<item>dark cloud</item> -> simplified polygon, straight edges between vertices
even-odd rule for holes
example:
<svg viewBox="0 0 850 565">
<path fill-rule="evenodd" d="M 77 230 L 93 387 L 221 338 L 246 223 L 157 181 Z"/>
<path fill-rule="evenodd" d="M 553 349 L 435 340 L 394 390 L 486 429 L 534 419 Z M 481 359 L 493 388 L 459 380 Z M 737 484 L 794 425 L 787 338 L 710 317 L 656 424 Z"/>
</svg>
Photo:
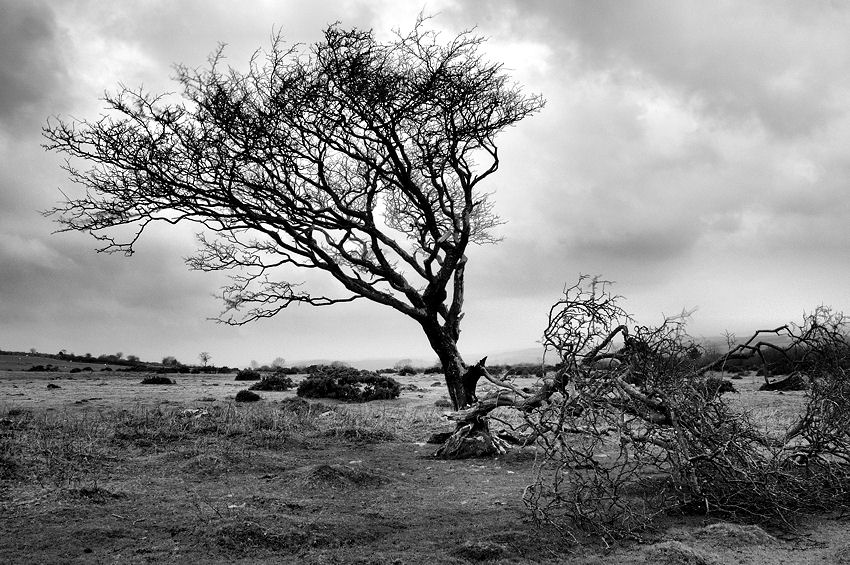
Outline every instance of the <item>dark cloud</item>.
<svg viewBox="0 0 850 565">
<path fill-rule="evenodd" d="M 488 58 L 505 61 L 511 77 L 550 100 L 544 111 L 505 133 L 500 140 L 501 170 L 485 183 L 504 219 L 502 244 L 472 249 L 467 274 L 467 313 L 461 345 L 465 352 L 530 347 L 539 337 L 548 307 L 580 273 L 597 274 L 618 282 L 616 290 L 629 298 L 627 307 L 646 323 L 694 305 L 706 334 L 786 320 L 817 303 L 846 304 L 847 257 L 850 252 L 850 154 L 850 115 L 846 95 L 850 90 L 850 41 L 847 8 L 826 3 L 594 2 L 441 2 L 428 9 L 438 15 L 430 22 L 444 31 L 480 26 Z M 214 275 L 188 272 L 181 258 L 193 251 L 192 230 L 178 227 L 148 234 L 133 259 L 94 253 L 95 242 L 82 234 L 48 235 L 56 226 L 38 214 L 61 197 L 57 187 L 71 192 L 57 156 L 42 152 L 37 134 L 47 115 L 60 114 L 93 120 L 102 109 L 97 97 L 121 83 L 158 92 L 174 89 L 172 63 L 202 66 L 219 41 L 228 43 L 228 63 L 243 68 L 253 50 L 268 46 L 272 30 L 280 29 L 288 42 L 315 42 L 324 26 L 336 20 L 387 35 L 393 27 L 410 28 L 419 9 L 394 2 L 319 3 L 305 0 L 253 4 L 251 8 L 223 1 L 120 3 L 100 0 L 48 3 L 0 1 L 0 318 L 0 346 L 99 353 L 122 350 L 151 360 L 170 354 L 189 362 L 203 349 L 213 353 L 215 363 L 246 364 L 250 359 L 375 357 L 375 351 L 401 357 L 430 356 L 418 328 L 389 309 L 363 301 L 332 308 L 295 307 L 272 320 L 237 329 L 209 323 L 221 306 L 212 296 L 224 280 Z M 295 273 L 294 279 L 326 285 L 312 274 Z"/>
<path fill-rule="evenodd" d="M 39 1 L 0 0 L 0 122 L 5 128 L 35 125 L 30 121 L 33 116 L 39 117 L 47 102 L 61 98 L 63 89 L 68 83 L 59 29 L 50 4 Z M 37 128 L 30 127 L 29 130 L 37 132 Z"/>
<path fill-rule="evenodd" d="M 844 31 L 850 23 L 850 6 L 834 3 L 810 3 L 780 2 L 750 2 L 746 4 L 692 1 L 676 2 L 643 2 L 534 0 L 508 3 L 466 2 L 457 5 L 464 17 L 480 17 L 489 22 L 497 21 L 517 35 L 536 37 L 557 46 L 557 65 L 577 65 L 591 73 L 608 72 L 615 80 L 627 82 L 655 80 L 676 89 L 713 118 L 740 126 L 742 120 L 753 119 L 769 130 L 783 135 L 802 136 L 829 123 L 830 119 L 843 110 L 846 84 L 843 74 L 848 62 L 848 37 Z"/>
</svg>

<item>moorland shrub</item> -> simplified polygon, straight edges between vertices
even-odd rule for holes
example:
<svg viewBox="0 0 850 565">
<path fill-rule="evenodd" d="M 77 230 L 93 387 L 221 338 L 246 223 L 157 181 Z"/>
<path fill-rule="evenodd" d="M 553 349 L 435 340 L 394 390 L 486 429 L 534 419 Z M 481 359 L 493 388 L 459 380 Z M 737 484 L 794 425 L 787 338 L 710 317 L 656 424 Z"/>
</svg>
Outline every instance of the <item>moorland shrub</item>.
<svg viewBox="0 0 850 565">
<path fill-rule="evenodd" d="M 167 377 L 159 375 L 152 375 L 144 378 L 141 382 L 141 384 L 154 385 L 172 385 L 176 382 Z"/>
<path fill-rule="evenodd" d="M 289 412 L 291 412 L 302 415 L 309 413 L 311 407 L 309 402 L 301 398 L 295 397 L 290 397 L 282 400 L 279 405 L 280 409 Z M 317 410 L 321 407 L 321 403 L 318 403 Z"/>
<path fill-rule="evenodd" d="M 244 369 L 238 371 L 235 378 L 236 381 L 257 381 L 261 379 L 261 375 L 258 371 L 251 369 Z"/>
<path fill-rule="evenodd" d="M 78 367 L 72 367 L 69 372 L 72 373 L 80 373 L 81 371 L 82 370 Z"/>
<path fill-rule="evenodd" d="M 328 366 L 321 366 L 314 369 L 299 385 L 297 391 L 298 396 L 309 398 L 329 398 L 352 402 L 362 402 L 374 400 L 397 398 L 400 394 L 400 384 L 392 378 L 369 371 L 355 369 L 350 367 Z"/>
<path fill-rule="evenodd" d="M 51 364 L 47 364 L 46 366 L 38 365 L 32 366 L 26 371 L 33 372 L 59 372 L 60 368 Z"/>
<path fill-rule="evenodd" d="M 255 402 L 261 400 L 261 397 L 257 394 L 248 390 L 241 390 L 236 394 L 235 401 L 238 402 Z"/>
<path fill-rule="evenodd" d="M 264 376 L 261 381 L 256 383 L 249 387 L 249 390 L 272 391 L 285 391 L 294 387 L 294 384 L 291 378 L 285 374 L 277 372 L 271 375 Z"/>
</svg>

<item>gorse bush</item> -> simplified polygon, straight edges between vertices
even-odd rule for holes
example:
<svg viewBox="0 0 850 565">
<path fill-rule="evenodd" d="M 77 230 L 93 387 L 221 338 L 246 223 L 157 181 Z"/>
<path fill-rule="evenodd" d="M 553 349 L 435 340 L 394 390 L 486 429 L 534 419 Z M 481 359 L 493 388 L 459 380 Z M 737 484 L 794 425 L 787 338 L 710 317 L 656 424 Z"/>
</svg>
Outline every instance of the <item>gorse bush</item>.
<svg viewBox="0 0 850 565">
<path fill-rule="evenodd" d="M 47 366 L 37 365 L 31 367 L 26 371 L 33 372 L 56 372 L 60 371 L 60 367 L 49 364 L 45 365 Z"/>
<path fill-rule="evenodd" d="M 369 371 L 363 371 L 348 367 L 322 366 L 317 368 L 304 380 L 299 384 L 297 392 L 298 396 L 310 398 L 329 398 L 354 402 L 397 398 L 400 394 L 400 384 L 392 378 Z"/>
<path fill-rule="evenodd" d="M 141 382 L 141 384 L 156 385 L 171 385 L 176 383 L 173 380 L 167 377 L 159 375 L 153 375 L 144 378 Z"/>
<path fill-rule="evenodd" d="M 294 384 L 291 378 L 285 374 L 276 372 L 275 374 L 263 377 L 261 381 L 250 386 L 248 390 L 273 391 L 285 391 L 294 387 Z"/>
<path fill-rule="evenodd" d="M 257 394 L 248 390 L 240 390 L 235 397 L 235 402 L 255 402 L 261 400 L 261 397 Z"/>
<path fill-rule="evenodd" d="M 244 369 L 237 372 L 235 379 L 237 381 L 253 381 L 260 380 L 261 375 L 258 371 L 251 369 Z"/>
</svg>

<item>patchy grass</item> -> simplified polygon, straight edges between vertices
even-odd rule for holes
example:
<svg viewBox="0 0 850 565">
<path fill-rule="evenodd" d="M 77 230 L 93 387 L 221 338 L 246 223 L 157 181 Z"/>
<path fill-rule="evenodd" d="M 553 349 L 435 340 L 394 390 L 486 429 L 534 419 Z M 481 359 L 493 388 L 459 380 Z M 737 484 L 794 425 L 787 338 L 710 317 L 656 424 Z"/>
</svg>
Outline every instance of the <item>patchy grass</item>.
<svg viewBox="0 0 850 565">
<path fill-rule="evenodd" d="M 427 563 L 582 563 L 729 562 L 831 562 L 846 542 L 846 523 L 825 519 L 799 540 L 776 539 L 761 531 L 728 525 L 713 526 L 679 517 L 669 517 L 670 529 L 636 547 L 630 541 L 608 548 L 601 544 L 578 549 L 554 529 L 537 529 L 522 501 L 523 488 L 534 480 L 534 448 L 520 448 L 493 460 L 441 461 L 427 457 L 437 447 L 422 443 L 432 432 L 450 429 L 433 403 L 444 391 L 406 390 L 400 400 L 351 405 L 328 401 L 308 401 L 275 393 L 261 403 L 242 404 L 221 400 L 239 386 L 207 396 L 208 377 L 199 377 L 193 389 L 188 377 L 175 386 L 187 400 L 151 404 L 122 402 L 121 398 L 74 405 L 74 387 L 86 382 L 70 381 L 59 391 L 47 391 L 43 380 L 30 386 L 52 402 L 46 410 L 34 402 L 24 409 L 6 402 L 0 409 L 0 562 L 140 562 Z M 784 421 L 793 411 L 793 396 L 751 392 L 754 384 L 747 381 L 738 401 L 751 404 L 766 424 Z M 55 392 L 68 393 L 66 406 L 56 408 Z M 139 377 L 111 382 L 137 386 Z M 140 387 L 156 398 L 158 387 Z M 497 413 L 509 424 L 513 415 Z"/>
</svg>

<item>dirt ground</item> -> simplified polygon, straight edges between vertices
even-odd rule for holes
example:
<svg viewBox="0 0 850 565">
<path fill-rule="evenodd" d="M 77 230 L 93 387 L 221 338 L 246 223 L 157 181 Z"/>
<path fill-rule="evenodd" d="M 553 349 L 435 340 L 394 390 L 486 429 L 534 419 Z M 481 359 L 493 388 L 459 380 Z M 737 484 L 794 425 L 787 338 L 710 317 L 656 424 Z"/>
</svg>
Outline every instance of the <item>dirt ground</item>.
<svg viewBox="0 0 850 565">
<path fill-rule="evenodd" d="M 234 382 L 232 375 L 175 375 L 176 386 L 140 385 L 140 374 L 76 374 L 0 372 L 0 442 L 41 418 L 60 434 L 87 429 L 91 439 L 72 438 L 58 443 L 32 435 L 40 443 L 17 468 L 11 462 L 0 478 L 0 563 L 469 563 L 753 563 L 850 563 L 850 523 L 838 518 L 811 518 L 794 534 L 765 531 L 756 527 L 677 517 L 645 539 L 607 546 L 602 541 L 577 547 L 551 528 L 537 528 L 521 500 L 524 487 L 533 481 L 534 448 L 516 449 L 494 460 L 441 461 L 428 458 L 435 446 L 423 443 L 432 432 L 450 429 L 433 403 L 446 393 L 432 376 L 399 377 L 406 389 L 399 400 L 344 407 L 326 403 L 318 407 L 317 428 L 295 433 L 271 431 L 212 433 L 163 431 L 154 424 L 158 414 L 194 409 L 184 417 L 193 418 L 208 410 L 225 419 L 265 417 L 285 409 L 292 392 L 264 392 L 262 401 L 253 405 L 233 404 L 235 393 L 251 383 Z M 757 378 L 734 381 L 742 392 L 735 401 L 750 402 L 758 395 L 763 418 L 770 419 L 792 408 L 795 394 L 756 393 Z M 61 470 L 57 462 L 74 459 L 55 450 L 57 445 L 74 446 L 77 468 Z M 357 417 L 322 427 L 322 418 L 341 418 L 336 411 L 355 411 Z M 380 430 L 362 423 L 369 417 L 382 422 Z M 133 410 L 132 428 L 127 416 L 115 416 Z"/>
</svg>

